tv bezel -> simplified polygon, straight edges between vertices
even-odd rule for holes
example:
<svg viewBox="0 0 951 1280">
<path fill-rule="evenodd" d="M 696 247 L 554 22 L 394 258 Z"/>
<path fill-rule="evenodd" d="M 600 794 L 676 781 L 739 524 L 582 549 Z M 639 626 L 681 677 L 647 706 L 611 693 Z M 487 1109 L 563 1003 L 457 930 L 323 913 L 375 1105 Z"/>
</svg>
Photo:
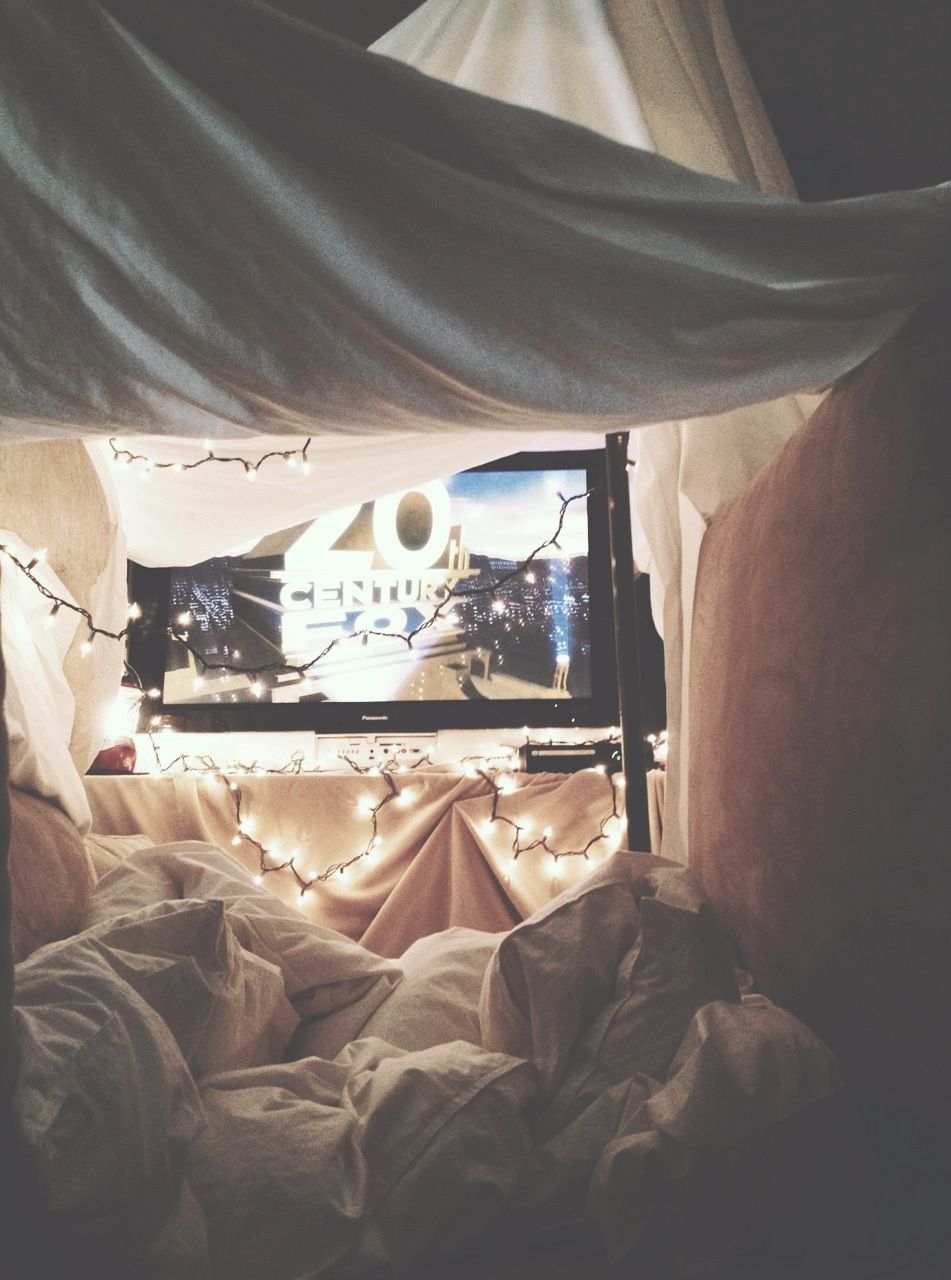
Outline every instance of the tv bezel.
<svg viewBox="0 0 951 1280">
<path fill-rule="evenodd" d="M 603 449 L 523 452 L 465 469 L 473 472 L 578 470 L 586 473 L 588 526 L 589 620 L 591 647 L 591 694 L 557 700 L 548 698 L 369 702 L 320 701 L 293 703 L 252 702 L 230 703 L 165 703 L 162 698 L 146 703 L 149 716 L 167 718 L 179 729 L 192 732 L 268 732 L 307 731 L 319 734 L 427 734 L 444 730 L 529 729 L 613 726 L 619 722 L 605 456 Z M 142 607 L 142 622 L 130 634 L 128 663 L 146 688 L 164 689 L 170 583 L 173 568 L 147 568 L 130 561 L 130 596 Z M 551 527 L 554 534 L 560 505 L 553 505 Z M 527 545 L 521 558 L 527 558 L 534 548 Z"/>
</svg>

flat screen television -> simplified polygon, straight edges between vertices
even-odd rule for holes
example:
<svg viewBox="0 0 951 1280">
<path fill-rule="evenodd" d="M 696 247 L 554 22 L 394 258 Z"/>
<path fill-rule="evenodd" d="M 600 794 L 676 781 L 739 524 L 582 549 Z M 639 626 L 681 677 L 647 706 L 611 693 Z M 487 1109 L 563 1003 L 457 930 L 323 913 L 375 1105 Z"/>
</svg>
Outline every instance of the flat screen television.
<svg viewBox="0 0 951 1280">
<path fill-rule="evenodd" d="M 241 554 L 212 559 L 190 567 L 155 570 L 133 565 L 132 591 L 144 614 L 130 644 L 130 661 L 145 685 L 158 687 L 162 697 L 149 708 L 191 730 L 313 730 L 319 733 L 427 732 L 451 728 L 604 726 L 617 722 L 617 705 L 604 455 L 594 450 L 519 454 L 308 521 L 265 537 Z M 168 627 L 185 631 L 190 648 L 167 636 Z M 415 631 L 411 647 L 401 637 Z"/>
</svg>

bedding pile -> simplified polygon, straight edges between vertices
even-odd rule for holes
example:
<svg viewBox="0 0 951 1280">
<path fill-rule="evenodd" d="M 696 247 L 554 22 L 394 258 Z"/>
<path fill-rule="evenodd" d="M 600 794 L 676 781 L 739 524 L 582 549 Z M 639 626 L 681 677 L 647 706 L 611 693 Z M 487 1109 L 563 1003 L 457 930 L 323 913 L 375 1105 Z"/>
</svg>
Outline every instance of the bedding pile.
<svg viewBox="0 0 951 1280">
<path fill-rule="evenodd" d="M 494 935 L 458 928 L 420 941 L 393 963 L 306 919 L 259 887 L 226 853 L 192 842 L 137 851 L 98 882 L 82 933 L 37 952 L 17 968 L 17 1027 L 22 1057 L 16 1104 L 52 1207 L 68 1236 L 101 1250 L 105 1271 L 186 1280 L 219 1276 L 234 1280 L 359 1276 L 387 1266 L 401 1268 L 464 1245 L 492 1224 L 561 1222 L 575 1214 L 597 1224 L 610 1259 L 627 1258 L 663 1204 L 663 1193 L 716 1151 L 730 1151 L 837 1088 L 837 1068 L 828 1050 L 801 1024 L 760 997 L 742 996 L 725 937 L 685 870 L 664 868 L 648 873 L 622 852 L 508 934 Z"/>
</svg>

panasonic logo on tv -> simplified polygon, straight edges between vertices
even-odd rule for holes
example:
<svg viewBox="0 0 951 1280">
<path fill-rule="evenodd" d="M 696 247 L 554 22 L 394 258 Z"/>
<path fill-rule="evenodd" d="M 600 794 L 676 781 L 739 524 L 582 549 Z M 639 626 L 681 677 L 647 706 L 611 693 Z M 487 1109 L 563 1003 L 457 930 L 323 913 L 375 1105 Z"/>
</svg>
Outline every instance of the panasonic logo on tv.
<svg viewBox="0 0 951 1280">
<path fill-rule="evenodd" d="M 389 719 L 388 715 L 383 714 L 373 715 L 361 714 L 361 721 L 386 721 Z"/>
</svg>

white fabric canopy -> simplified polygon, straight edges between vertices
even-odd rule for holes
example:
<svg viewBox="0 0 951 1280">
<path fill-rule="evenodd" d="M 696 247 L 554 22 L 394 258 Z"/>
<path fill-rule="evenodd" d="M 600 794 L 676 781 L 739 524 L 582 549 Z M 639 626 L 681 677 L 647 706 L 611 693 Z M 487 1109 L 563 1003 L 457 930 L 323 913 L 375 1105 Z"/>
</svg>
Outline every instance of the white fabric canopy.
<svg viewBox="0 0 951 1280">
<path fill-rule="evenodd" d="M 621 142 L 651 151 L 656 136 L 668 158 L 783 195 L 795 196 L 791 181 L 719 2 L 694 6 L 689 22 L 681 5 L 659 0 L 633 6 L 584 0 L 430 0 L 377 42 L 373 49 L 462 87 L 578 123 Z M 116 471 L 131 557 L 144 564 L 190 564 L 343 505 L 530 447 L 590 447 L 597 442 L 586 435 L 537 437 L 516 432 L 396 434 L 381 439 L 325 434 L 310 446 L 315 465 L 309 477 L 273 465 L 259 474 L 252 504 L 241 467 L 206 467 L 199 473 L 151 472 L 135 466 Z M 635 547 L 639 566 L 650 573 L 657 626 L 665 638 L 671 748 L 667 849 L 678 857 L 686 854 L 685 790 L 678 786 L 686 765 L 688 658 L 693 584 L 705 521 L 743 486 L 805 417 L 799 402 L 789 399 L 692 422 L 673 422 L 646 429 L 632 437 L 631 454 L 640 458 L 634 478 Z M 205 455 L 200 442 L 137 438 L 135 448 L 158 461 L 195 461 Z M 236 449 L 251 458 L 288 445 L 285 437 L 260 437 L 236 442 Z"/>
<path fill-rule="evenodd" d="M 684 5 L 678 0 L 605 0 L 604 5 L 581 0 L 429 0 L 373 46 L 429 74 L 514 104 L 540 109 L 641 149 L 656 151 L 693 169 L 795 199 L 795 188 L 733 35 L 721 0 Z M 689 755 L 689 657 L 693 593 L 700 547 L 707 520 L 743 487 L 805 419 L 811 406 L 805 398 L 789 398 L 692 421 L 673 421 L 649 427 L 633 435 L 629 454 L 637 458 L 632 497 L 636 562 L 650 576 L 654 619 L 664 640 L 669 732 L 668 787 L 663 849 L 673 857 L 687 857 L 686 777 Z"/>
<path fill-rule="evenodd" d="M 514 450 L 558 427 L 599 433 L 664 420 L 644 433 L 638 503 L 647 535 L 639 557 L 660 584 L 672 703 L 671 795 L 666 849 L 682 850 L 677 784 L 682 658 L 688 647 L 691 588 L 705 519 L 749 478 L 802 418 L 795 404 L 735 408 L 826 383 L 858 363 L 894 331 L 914 304 L 949 289 L 951 186 L 814 207 L 699 177 L 646 153 L 654 142 L 673 157 L 778 193 L 791 190 L 718 0 L 700 4 L 429 0 L 367 54 L 256 3 L 137 0 L 41 0 L 29 7 L 0 0 L 0 89 L 9 126 L 0 136 L 6 179 L 0 201 L 0 253 L 7 311 L 0 328 L 0 429 L 10 437 L 150 433 L 242 440 L 247 455 L 314 434 L 312 475 L 286 486 L 262 471 L 252 508 L 241 469 L 123 476 L 119 490 L 133 556 L 147 563 L 194 560 L 233 549 L 281 525 Z M 147 440 L 140 451 L 187 460 L 202 447 Z M 441 77 L 504 101 L 463 94 L 428 77 Z M 503 104 L 532 105 L 597 133 Z M 416 76 L 393 59 L 409 59 L 428 76 Z"/>
<path fill-rule="evenodd" d="M 84 0 L 1 0 L 0 83 L 8 126 L 0 136 L 4 180 L 0 243 L 6 310 L 0 354 L 0 427 L 17 435 L 141 432 L 223 438 L 244 434 L 386 433 L 447 428 L 595 431 L 715 412 L 827 384 L 882 345 L 915 304 L 947 290 L 951 269 L 947 230 L 951 186 L 812 207 L 739 189 L 556 119 L 467 93 L 347 44 L 252 0 Z"/>
<path fill-rule="evenodd" d="M 279 460 L 262 465 L 251 489 L 242 465 L 209 464 L 196 471 L 147 470 L 143 463 L 115 464 L 109 441 L 87 440 L 88 451 L 108 463 L 115 483 L 131 559 L 146 566 L 187 565 L 252 546 L 264 536 L 353 504 L 405 489 L 522 450 L 593 448 L 600 444 L 596 436 L 565 433 L 526 437 L 502 431 L 429 435 L 406 433 L 356 440 L 343 434 L 317 437 L 308 449 L 309 473 L 287 467 Z M 203 443 L 192 439 L 135 436 L 118 442 L 158 463 L 195 463 L 208 456 Z M 270 451 L 304 446 L 304 438 L 262 436 L 215 443 L 215 453 L 240 455 L 253 462 Z M 552 529 L 557 521 L 558 504 L 552 506 Z"/>
</svg>

